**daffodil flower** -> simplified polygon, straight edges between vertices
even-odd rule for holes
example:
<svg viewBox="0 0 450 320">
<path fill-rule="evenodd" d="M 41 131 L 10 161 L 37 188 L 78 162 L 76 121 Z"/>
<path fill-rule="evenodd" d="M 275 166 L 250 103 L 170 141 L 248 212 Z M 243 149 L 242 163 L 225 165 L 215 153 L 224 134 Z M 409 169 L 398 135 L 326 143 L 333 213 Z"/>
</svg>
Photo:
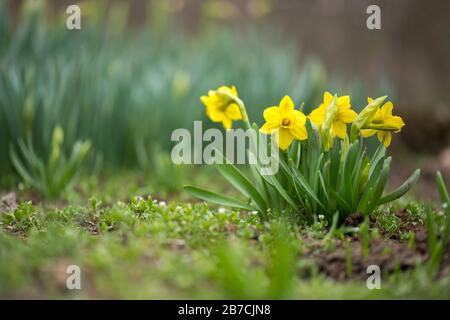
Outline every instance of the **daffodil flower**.
<svg viewBox="0 0 450 320">
<path fill-rule="evenodd" d="M 351 108 L 350 101 L 350 96 L 342 96 L 337 98 L 337 111 L 332 122 L 332 133 L 342 139 L 344 139 L 347 134 L 347 128 L 346 124 L 354 121 L 357 116 L 356 112 L 350 109 Z M 312 111 L 308 117 L 316 126 L 320 129 L 324 121 L 328 106 L 329 106 L 333 99 L 333 95 L 329 92 L 325 92 L 323 98 L 323 103 L 319 107 Z"/>
<path fill-rule="evenodd" d="M 288 148 L 294 139 L 299 140 L 304 140 L 308 138 L 306 127 L 305 128 L 306 116 L 301 112 L 294 109 L 294 104 L 291 98 L 287 95 L 280 101 L 279 106 L 274 106 L 266 108 L 263 114 L 266 123 L 259 130 L 264 134 L 268 134 L 277 133 L 277 143 L 280 149 L 285 150 Z"/>
<path fill-rule="evenodd" d="M 361 130 L 362 137 L 370 137 L 376 133 L 379 141 L 384 144 L 385 147 L 387 147 L 391 144 L 392 138 L 391 132 L 395 132 L 398 133 L 405 124 L 401 117 L 392 115 L 393 106 L 392 102 L 388 101 L 380 108 L 378 108 L 375 114 L 366 129 Z M 370 103 L 374 100 L 372 98 L 368 98 L 368 103 Z"/>
<path fill-rule="evenodd" d="M 235 86 L 229 87 L 225 86 L 221 86 L 216 90 L 210 90 L 207 96 L 201 96 L 200 100 L 205 106 L 206 113 L 209 118 L 214 122 L 222 122 L 225 129 L 232 129 L 232 121 L 240 120 L 244 119 L 240 108 L 237 102 L 238 98 L 238 94 Z"/>
</svg>

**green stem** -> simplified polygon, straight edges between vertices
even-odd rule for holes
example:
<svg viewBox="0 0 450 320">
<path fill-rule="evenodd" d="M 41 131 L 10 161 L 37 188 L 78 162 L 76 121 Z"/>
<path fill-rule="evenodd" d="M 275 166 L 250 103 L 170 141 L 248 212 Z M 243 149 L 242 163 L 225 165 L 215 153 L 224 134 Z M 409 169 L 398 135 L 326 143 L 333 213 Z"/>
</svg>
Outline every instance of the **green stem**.
<svg viewBox="0 0 450 320">
<path fill-rule="evenodd" d="M 236 97 L 235 100 L 239 107 L 242 115 L 243 116 L 243 120 L 245 124 L 246 128 L 247 129 L 251 129 L 252 127 L 249 120 L 245 105 L 242 100 Z"/>
</svg>

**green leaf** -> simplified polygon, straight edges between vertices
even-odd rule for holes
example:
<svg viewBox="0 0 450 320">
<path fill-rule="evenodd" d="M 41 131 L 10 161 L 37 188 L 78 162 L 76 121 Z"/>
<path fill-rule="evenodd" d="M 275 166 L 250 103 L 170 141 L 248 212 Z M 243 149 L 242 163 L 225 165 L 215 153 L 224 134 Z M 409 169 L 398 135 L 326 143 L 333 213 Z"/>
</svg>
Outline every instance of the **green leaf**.
<svg viewBox="0 0 450 320">
<path fill-rule="evenodd" d="M 316 168 L 315 164 L 317 164 L 319 157 L 323 154 L 322 150 L 322 146 L 320 140 L 320 136 L 318 131 L 313 129 L 311 122 L 308 120 L 306 124 L 307 129 L 308 133 L 308 147 L 307 151 L 309 172 L 304 171 L 307 178 L 309 178 L 310 182 L 312 178 L 316 176 Z"/>
<path fill-rule="evenodd" d="M 377 207 L 381 197 L 382 193 L 387 182 L 390 167 L 391 157 L 384 159 L 383 164 L 379 163 L 372 176 L 369 180 L 365 191 L 362 197 L 358 206 L 357 212 L 364 214 L 369 214 Z"/>
<path fill-rule="evenodd" d="M 368 214 L 372 212 L 379 204 L 380 199 L 382 195 L 388 179 L 390 168 L 391 157 L 389 157 L 385 159 L 383 163 L 383 167 L 381 171 L 378 179 L 375 186 L 371 199 L 368 204 L 368 206 L 365 213 Z"/>
<path fill-rule="evenodd" d="M 372 197 L 374 191 L 380 174 L 383 168 L 383 163 L 379 162 L 375 165 L 375 166 L 371 175 L 368 180 L 363 194 L 359 201 L 359 203 L 356 211 L 359 213 L 364 213 L 367 207 L 369 202 L 371 201 Z"/>
<path fill-rule="evenodd" d="M 196 197 L 203 200 L 215 203 L 220 205 L 232 207 L 252 211 L 256 209 L 243 201 L 229 197 L 225 196 L 209 191 L 199 188 L 192 186 L 185 186 L 184 189 L 191 194 Z"/>
<path fill-rule="evenodd" d="M 250 150 L 247 150 L 247 153 L 250 164 L 249 163 L 250 170 L 255 182 L 255 187 L 263 197 L 265 199 L 267 199 L 266 203 L 270 203 L 270 195 L 267 184 L 263 178 L 262 178 L 257 169 L 255 165 L 250 162 Z M 259 129 L 256 123 L 253 123 L 252 126 L 253 130 L 258 134 Z M 256 148 L 260 147 L 259 146 L 259 137 L 257 134 L 257 139 Z M 258 148 L 254 151 L 258 152 Z"/>
<path fill-rule="evenodd" d="M 447 204 L 447 210 L 449 210 L 450 202 L 450 198 L 442 176 L 441 172 L 438 171 L 436 175 L 436 180 L 439 192 L 443 203 Z"/>
<path fill-rule="evenodd" d="M 19 174 L 21 176 L 25 183 L 27 183 L 33 187 L 38 189 L 41 187 L 38 181 L 32 178 L 32 177 L 25 167 L 23 165 L 16 153 L 16 152 L 11 144 L 10 147 L 10 155 L 11 161 L 14 167 Z"/>
<path fill-rule="evenodd" d="M 380 160 L 385 156 L 386 150 L 386 149 L 383 144 L 380 144 L 376 151 L 372 157 L 371 162 L 370 160 L 371 166 L 369 172 L 369 177 L 372 176 L 373 172 L 375 169 Z"/>
<path fill-rule="evenodd" d="M 264 178 L 267 182 L 273 186 L 279 194 L 290 206 L 294 211 L 299 212 L 299 206 L 295 202 L 290 196 L 288 192 L 286 191 L 275 177 L 266 175 Z"/>
<path fill-rule="evenodd" d="M 340 174 L 338 182 L 337 192 L 342 195 L 346 202 L 350 204 L 354 203 L 352 192 L 352 176 L 353 168 L 355 167 L 355 163 L 360 149 L 360 145 L 359 141 L 356 141 L 350 145 L 345 156 L 343 165 Z"/>
<path fill-rule="evenodd" d="M 365 151 L 363 151 L 358 154 L 358 158 L 357 159 L 356 164 L 352 173 L 352 205 L 354 210 L 356 210 L 356 207 L 358 203 L 360 194 L 361 194 L 360 190 L 360 186 L 363 179 L 363 173 L 365 166 L 367 162 L 366 158 Z"/>
<path fill-rule="evenodd" d="M 220 164 L 215 166 L 222 175 L 235 187 L 242 193 L 246 196 L 251 198 L 258 208 L 260 212 L 267 212 L 267 204 L 262 196 L 243 173 L 242 173 L 234 166 L 230 164 Z"/>
<path fill-rule="evenodd" d="M 257 165 L 257 168 L 264 180 L 274 188 L 277 192 L 290 206 L 294 211 L 299 212 L 300 212 L 299 206 L 295 202 L 289 194 L 283 187 L 274 175 L 263 175 L 261 172 L 261 167 Z M 282 160 L 279 162 L 281 163 L 284 161 Z"/>
<path fill-rule="evenodd" d="M 414 172 L 401 186 L 394 191 L 382 197 L 378 203 L 378 205 L 381 205 L 395 200 L 399 198 L 405 194 L 415 185 L 418 180 L 420 176 L 420 169 L 418 169 L 414 171 Z"/>
<path fill-rule="evenodd" d="M 329 184 L 335 188 L 337 188 L 337 186 L 339 178 L 339 173 L 341 165 L 340 156 L 340 152 L 339 148 L 337 144 L 335 144 L 332 149 L 328 152 L 329 162 L 329 174 L 328 176 Z"/>
<path fill-rule="evenodd" d="M 293 174 L 295 179 L 294 180 L 304 192 L 306 192 L 311 199 L 315 201 L 318 205 L 322 207 L 322 209 L 327 210 L 318 198 L 307 181 L 301 173 L 295 166 L 292 161 L 290 161 L 292 172 Z M 285 163 L 281 162 L 282 167 L 286 168 L 287 170 L 287 166 Z"/>
<path fill-rule="evenodd" d="M 340 211 L 345 210 L 345 212 L 350 213 L 352 213 L 352 209 L 350 206 L 335 190 L 331 189 L 331 196 L 334 197 L 336 201 L 341 208 Z"/>
<path fill-rule="evenodd" d="M 321 172 L 319 170 L 318 174 L 320 183 L 320 185 L 324 194 L 325 198 L 328 203 L 330 202 L 330 199 L 328 189 L 330 186 L 327 187 L 326 183 L 325 185 L 325 181 Z"/>
<path fill-rule="evenodd" d="M 267 210 L 267 204 L 263 197 L 246 176 L 241 172 L 233 165 L 227 162 L 226 157 L 217 150 L 215 150 L 220 156 L 223 160 L 223 164 L 219 164 L 215 165 L 215 166 L 224 178 L 228 180 L 231 184 L 247 197 L 249 197 L 256 205 L 261 213 L 265 213 Z"/>
</svg>

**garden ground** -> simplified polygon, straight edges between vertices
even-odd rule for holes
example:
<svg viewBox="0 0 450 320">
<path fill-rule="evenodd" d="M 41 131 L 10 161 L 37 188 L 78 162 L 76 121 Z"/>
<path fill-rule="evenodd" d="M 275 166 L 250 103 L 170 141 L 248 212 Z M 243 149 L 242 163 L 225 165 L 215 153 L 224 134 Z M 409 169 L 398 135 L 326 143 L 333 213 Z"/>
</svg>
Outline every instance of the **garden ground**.
<svg viewBox="0 0 450 320">
<path fill-rule="evenodd" d="M 407 199 L 399 201 L 393 206 L 385 206 L 366 219 L 358 215 L 350 216 L 343 227 L 328 226 L 320 218 L 311 226 L 300 225 L 288 217 L 261 223 L 256 215 L 250 212 L 230 210 L 177 200 L 185 196 L 172 196 L 174 200 L 146 198 L 151 191 L 140 188 L 141 174 L 126 172 L 116 176 L 107 183 L 99 183 L 93 178 L 86 178 L 65 197 L 71 200 L 44 201 L 26 189 L 2 195 L 1 207 L 0 256 L 0 297 L 5 298 L 137 298 L 167 299 L 182 298 L 284 298 L 291 299 L 332 298 L 450 298 L 450 249 L 448 244 L 440 254 L 435 254 L 437 245 L 444 243 L 441 238 L 445 217 L 439 207 L 426 205 Z M 66 286 L 68 265 L 78 265 L 81 270 L 81 290 L 68 290 Z M 381 268 L 381 290 L 369 290 L 367 286 L 367 266 L 376 264 Z"/>
</svg>

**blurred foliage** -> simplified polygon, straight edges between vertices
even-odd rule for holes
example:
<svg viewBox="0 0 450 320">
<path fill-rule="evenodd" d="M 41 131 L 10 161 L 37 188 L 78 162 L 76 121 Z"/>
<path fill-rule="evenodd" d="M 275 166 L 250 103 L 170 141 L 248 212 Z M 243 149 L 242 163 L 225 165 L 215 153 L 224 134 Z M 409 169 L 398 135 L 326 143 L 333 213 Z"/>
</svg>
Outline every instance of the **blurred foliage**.
<svg viewBox="0 0 450 320">
<path fill-rule="evenodd" d="M 205 31 L 192 36 L 174 28 L 164 27 L 164 21 L 154 19 L 139 30 L 126 30 L 126 3 L 117 3 L 110 8 L 110 15 L 106 16 L 103 11 L 104 1 L 82 1 L 82 31 L 70 31 L 65 28 L 65 12 L 48 20 L 45 1 L 26 1 L 21 11 L 18 26 L 13 26 L 4 1 L 0 5 L 0 119 L 0 173 L 9 173 L 12 169 L 8 149 L 11 143 L 17 148 L 20 140 L 30 134 L 36 155 L 42 157 L 50 153 L 52 132 L 55 125 L 60 125 L 65 133 L 64 147 L 68 152 L 77 141 L 89 139 L 92 143 L 91 165 L 100 156 L 107 168 L 127 167 L 145 164 L 145 170 L 158 174 L 158 157 L 151 156 L 158 150 L 165 152 L 171 147 L 170 134 L 174 129 L 182 127 L 192 129 L 193 120 L 204 119 L 204 110 L 197 98 L 210 88 L 223 84 L 235 84 L 241 90 L 240 95 L 247 101 L 250 117 L 261 122 L 261 112 L 271 101 L 275 103 L 284 94 L 289 93 L 298 104 L 305 101 L 306 111 L 316 105 L 320 99 L 319 95 L 325 87 L 339 89 L 343 94 L 345 89 L 334 77 L 327 77 L 324 67 L 314 59 L 298 64 L 298 53 L 295 45 L 283 42 L 275 30 L 263 34 L 251 30 L 238 34 L 231 29 Z M 354 95 L 362 102 L 365 98 L 361 85 L 356 82 L 346 88 L 358 86 Z"/>
<path fill-rule="evenodd" d="M 55 198 L 61 195 L 73 181 L 75 177 L 82 167 L 83 163 L 89 152 L 91 145 L 89 141 L 76 141 L 69 156 L 61 152 L 61 148 L 64 138 L 64 134 L 61 128 L 58 126 L 54 128 L 51 144 L 51 151 L 47 159 L 39 158 L 34 151 L 30 135 L 27 143 L 21 140 L 18 141 L 21 157 L 12 146 L 10 152 L 12 164 L 23 180 L 24 182 L 38 190 L 44 195 L 49 198 Z"/>
</svg>

